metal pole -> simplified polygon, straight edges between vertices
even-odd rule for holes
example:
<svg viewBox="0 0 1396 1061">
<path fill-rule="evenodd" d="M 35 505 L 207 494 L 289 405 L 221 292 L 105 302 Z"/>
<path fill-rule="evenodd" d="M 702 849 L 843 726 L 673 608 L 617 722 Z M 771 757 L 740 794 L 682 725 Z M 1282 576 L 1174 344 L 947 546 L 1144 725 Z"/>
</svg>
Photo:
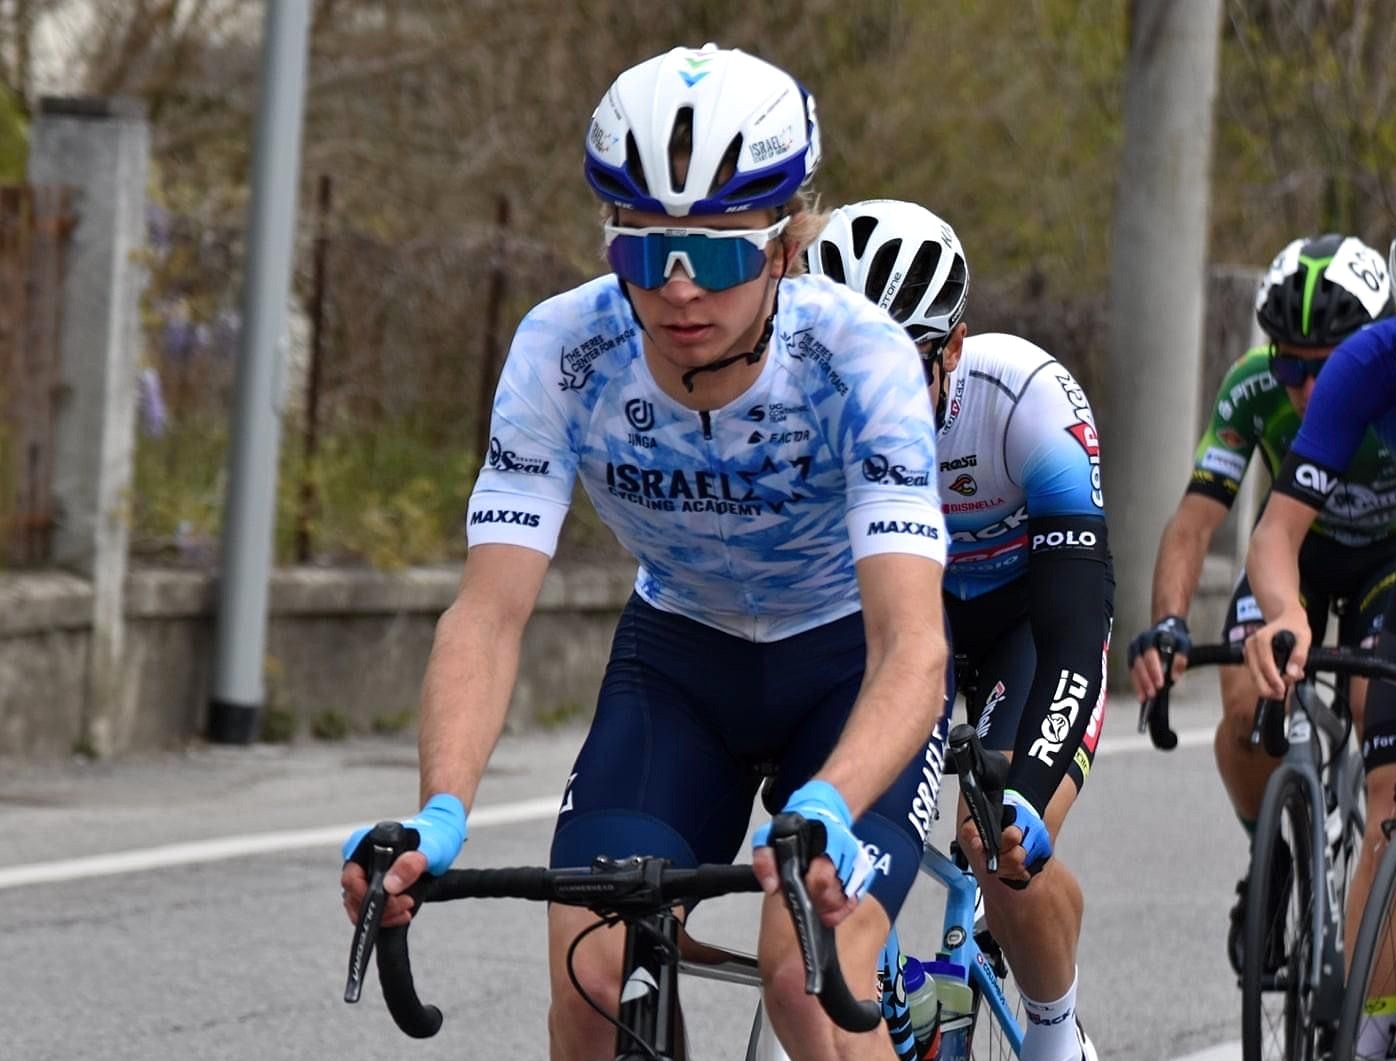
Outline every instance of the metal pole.
<svg viewBox="0 0 1396 1061">
<path fill-rule="evenodd" d="M 312 549 L 311 527 L 318 510 L 319 500 L 315 463 L 318 452 L 320 402 L 322 382 L 324 313 L 327 263 L 328 219 L 332 198 L 332 178 L 328 175 L 321 175 L 318 187 L 317 216 L 317 231 L 315 243 L 311 311 L 311 349 L 305 408 L 305 422 L 303 436 L 303 462 L 296 542 L 296 561 L 303 564 L 310 560 Z"/>
<path fill-rule="evenodd" d="M 294 235 L 310 0 L 274 0 L 265 4 L 263 52 L 243 293 L 243 310 L 229 466 L 229 487 L 224 521 L 215 656 L 210 703 L 209 737 L 217 743 L 248 743 L 255 738 L 265 696 L 264 661 L 282 407 L 282 363 Z"/>
</svg>

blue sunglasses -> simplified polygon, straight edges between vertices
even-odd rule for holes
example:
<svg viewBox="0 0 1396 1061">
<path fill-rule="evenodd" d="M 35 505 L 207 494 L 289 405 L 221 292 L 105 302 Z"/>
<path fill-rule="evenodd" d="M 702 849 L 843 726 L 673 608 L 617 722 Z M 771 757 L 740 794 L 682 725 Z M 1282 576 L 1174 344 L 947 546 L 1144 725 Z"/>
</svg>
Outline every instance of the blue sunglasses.
<svg viewBox="0 0 1396 1061">
<path fill-rule="evenodd" d="M 1272 351 L 1270 359 L 1270 371 L 1277 381 L 1287 387 L 1302 388 L 1310 375 L 1316 379 L 1328 358 L 1304 358 L 1294 355 L 1280 353 Z"/>
<path fill-rule="evenodd" d="M 604 226 L 608 262 L 619 278 L 646 290 L 656 290 L 666 283 L 676 265 L 681 265 L 695 284 L 709 291 L 720 291 L 754 280 L 766 267 L 765 247 L 784 230 L 790 219 L 788 215 L 765 229 L 717 229 L 657 227 L 631 228 L 610 224 Z"/>
</svg>

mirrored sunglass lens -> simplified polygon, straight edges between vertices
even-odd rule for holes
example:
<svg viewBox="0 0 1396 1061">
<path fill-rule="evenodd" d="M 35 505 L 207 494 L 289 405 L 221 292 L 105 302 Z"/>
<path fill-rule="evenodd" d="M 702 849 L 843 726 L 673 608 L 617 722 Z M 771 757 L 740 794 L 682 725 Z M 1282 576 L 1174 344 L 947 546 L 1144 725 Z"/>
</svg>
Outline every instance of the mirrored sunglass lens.
<svg viewBox="0 0 1396 1061">
<path fill-rule="evenodd" d="M 1316 378 L 1326 359 L 1318 360 L 1301 358 L 1293 355 L 1276 355 L 1271 362 L 1272 373 L 1281 384 L 1290 387 L 1302 387 L 1308 375 Z"/>
<path fill-rule="evenodd" d="M 712 238 L 701 235 L 674 236 L 652 234 L 643 236 L 617 235 L 608 247 L 608 258 L 614 271 L 622 278 L 647 290 L 654 290 L 664 285 L 669 261 L 677 253 L 692 267 L 694 282 L 709 291 L 719 291 L 750 281 L 760 274 L 765 264 L 765 253 L 744 238 Z"/>
</svg>

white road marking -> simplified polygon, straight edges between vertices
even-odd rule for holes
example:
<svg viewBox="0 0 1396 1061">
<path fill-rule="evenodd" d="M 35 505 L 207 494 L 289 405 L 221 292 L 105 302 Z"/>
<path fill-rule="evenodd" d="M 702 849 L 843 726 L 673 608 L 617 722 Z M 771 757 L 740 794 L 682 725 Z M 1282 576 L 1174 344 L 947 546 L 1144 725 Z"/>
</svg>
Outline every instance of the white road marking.
<svg viewBox="0 0 1396 1061">
<path fill-rule="evenodd" d="M 1240 1061 L 1242 1054 L 1242 1045 L 1239 1040 L 1216 1045 L 1197 1052 L 1173 1059 L 1173 1061 Z"/>
<path fill-rule="evenodd" d="M 338 847 L 354 830 L 363 826 L 363 821 L 348 824 L 226 837 L 205 841 L 173 844 L 66 860 L 45 862 L 0 869 L 0 889 L 154 870 L 172 866 L 202 863 L 245 856 L 324 846 Z M 470 826 L 474 828 L 544 819 L 557 813 L 558 797 L 541 798 L 479 808 L 470 815 Z"/>
<path fill-rule="evenodd" d="M 0 868 L 0 889 L 140 872 L 290 850 L 339 845 L 361 822 L 312 828 L 251 834 L 175 844 L 62 860 Z M 553 796 L 478 808 L 470 814 L 471 829 L 546 819 L 558 813 L 558 798 Z M 1096 757 L 1153 749 L 1149 737 L 1132 733 L 1103 737 Z M 1213 729 L 1188 729 L 1178 733 L 1180 749 L 1212 743 Z"/>
</svg>

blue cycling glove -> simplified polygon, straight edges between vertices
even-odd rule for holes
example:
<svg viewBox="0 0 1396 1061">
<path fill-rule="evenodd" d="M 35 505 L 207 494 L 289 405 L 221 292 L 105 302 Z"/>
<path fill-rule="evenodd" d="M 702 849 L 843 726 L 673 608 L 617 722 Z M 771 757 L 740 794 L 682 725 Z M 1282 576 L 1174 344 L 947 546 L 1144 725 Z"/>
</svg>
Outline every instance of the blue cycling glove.
<svg viewBox="0 0 1396 1061">
<path fill-rule="evenodd" d="M 843 797 L 834 786 L 824 781 L 812 780 L 793 792 L 783 809 L 783 813 L 796 813 L 808 820 L 821 822 L 825 828 L 827 840 L 824 853 L 833 862 L 845 894 L 852 898 L 861 897 L 871 885 L 876 872 L 872 861 L 852 830 L 852 816 Z M 753 849 L 769 845 L 770 824 L 759 827 L 753 838 Z"/>
<path fill-rule="evenodd" d="M 415 832 L 418 837 L 417 849 L 427 857 L 427 872 L 437 876 L 445 872 L 452 864 L 467 837 L 466 811 L 459 799 L 450 794 L 437 794 L 430 798 L 417 816 L 401 821 L 402 826 Z M 365 827 L 354 831 L 341 847 L 345 861 L 349 861 L 365 836 L 370 832 L 371 827 Z"/>
<path fill-rule="evenodd" d="M 1042 870 L 1053 855 L 1051 837 L 1040 815 L 1022 795 L 1013 789 L 1004 791 L 1001 827 L 1017 826 L 1022 832 L 1021 844 L 1026 854 L 1026 867 L 1031 875 L 1035 875 Z M 1027 887 L 1027 881 L 1003 881 L 1013 887 Z"/>
<path fill-rule="evenodd" d="M 1168 634 L 1174 638 L 1176 646 L 1175 651 L 1177 655 L 1187 656 L 1191 652 L 1192 645 L 1188 628 L 1185 618 L 1175 615 L 1165 617 L 1146 630 L 1137 635 L 1129 645 L 1127 663 L 1132 667 L 1137 658 L 1150 649 L 1156 649 L 1159 635 Z"/>
</svg>

